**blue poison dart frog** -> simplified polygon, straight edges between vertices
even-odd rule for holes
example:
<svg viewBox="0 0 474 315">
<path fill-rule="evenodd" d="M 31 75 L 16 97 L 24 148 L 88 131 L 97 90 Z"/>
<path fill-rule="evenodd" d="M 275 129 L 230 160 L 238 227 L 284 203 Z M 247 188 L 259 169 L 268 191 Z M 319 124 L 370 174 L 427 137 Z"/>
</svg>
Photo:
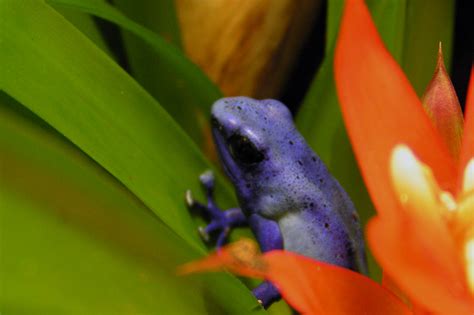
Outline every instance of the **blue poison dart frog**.
<svg viewBox="0 0 474 315">
<path fill-rule="evenodd" d="M 246 97 L 222 98 L 213 104 L 211 121 L 213 137 L 224 169 L 235 188 L 240 207 L 222 211 L 215 203 L 213 199 L 214 178 L 211 172 L 206 172 L 199 177 L 206 191 L 208 204 L 202 204 L 194 200 L 189 190 L 186 194 L 186 201 L 189 207 L 207 213 L 211 219 L 210 224 L 198 230 L 205 241 L 209 241 L 209 233 L 217 233 L 217 248 L 224 244 L 231 228 L 248 224 L 253 232 L 263 252 L 278 249 L 284 249 L 363 273 L 367 272 L 363 237 L 355 208 L 347 194 L 296 129 L 290 112 L 284 104 L 275 100 L 256 100 Z M 266 308 L 281 297 L 278 291 L 270 282 L 264 282 L 252 291 L 261 304 Z"/>
</svg>

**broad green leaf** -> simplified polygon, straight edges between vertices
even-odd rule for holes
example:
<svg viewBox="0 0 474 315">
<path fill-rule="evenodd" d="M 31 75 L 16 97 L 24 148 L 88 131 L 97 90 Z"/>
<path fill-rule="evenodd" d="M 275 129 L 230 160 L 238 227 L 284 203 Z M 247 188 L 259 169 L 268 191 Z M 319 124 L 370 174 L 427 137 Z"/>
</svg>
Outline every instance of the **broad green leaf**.
<svg viewBox="0 0 474 315">
<path fill-rule="evenodd" d="M 171 0 L 150 1 L 144 0 L 114 0 L 113 3 L 117 7 L 127 16 L 152 31 L 158 34 L 169 42 L 181 48 L 181 41 L 177 15 L 175 8 L 175 2 Z"/>
<path fill-rule="evenodd" d="M 342 15 L 343 0 L 328 1 L 328 18 L 326 50 L 326 57 L 307 94 L 297 118 L 297 125 L 310 144 L 328 166 L 331 171 L 346 189 L 353 200 L 360 214 L 364 225 L 375 212 L 363 183 L 349 143 L 340 112 L 334 83 L 333 70 L 333 56 L 339 22 Z M 438 42 L 451 43 L 452 39 L 453 15 L 454 1 L 431 1 L 427 0 L 413 1 L 400 0 L 384 1 L 367 1 L 379 31 L 387 47 L 406 72 L 410 81 L 414 83 L 418 93 L 421 95 L 431 76 L 435 65 Z M 379 277 L 379 272 L 371 256 L 369 260 L 371 271 L 375 277 Z M 446 56 L 450 56 L 449 46 L 446 50 Z"/>
<path fill-rule="evenodd" d="M 0 88 L 31 110 L 71 141 L 125 185 L 174 231 L 193 246 L 203 248 L 184 202 L 184 191 L 190 187 L 198 197 L 202 197 L 197 179 L 199 174 L 210 167 L 196 146 L 151 96 L 100 50 L 55 11 L 41 1 L 29 0 L 20 2 L 13 0 L 2 0 L 0 4 Z M 217 185 L 223 206 L 230 206 L 233 199 L 228 186 L 218 177 Z"/>
<path fill-rule="evenodd" d="M 193 127 L 198 123 L 207 124 L 207 113 L 210 109 L 209 105 L 220 96 L 213 93 L 203 100 L 202 104 L 196 103 L 194 92 L 188 88 L 185 92 L 179 88 L 177 80 L 171 90 L 167 85 L 172 82 L 169 77 L 181 76 L 180 72 L 163 71 L 168 68 L 167 62 L 154 48 L 140 38 L 124 29 L 122 32 L 124 44 L 129 63 L 131 73 L 136 80 L 176 118 L 182 125 L 186 125 L 185 129 L 192 135 L 196 131 L 188 130 L 189 126 Z M 180 38 L 177 19 L 173 0 L 148 1 L 144 0 L 115 0 L 114 4 L 124 15 L 146 27 L 177 47 L 181 48 Z M 196 115 L 192 114 L 197 110 L 204 110 L 197 116 L 201 116 L 201 121 L 196 120 Z M 199 143 L 203 148 L 204 143 Z M 202 132 L 203 124 L 200 130 Z M 190 114 L 182 114 L 186 112 Z"/>
<path fill-rule="evenodd" d="M 168 112 L 201 148 L 209 148 L 208 118 L 211 104 L 221 96 L 220 91 L 203 73 L 200 69 L 184 56 L 180 49 L 169 43 L 164 39 L 156 34 L 126 17 L 115 8 L 105 3 L 95 0 L 48 0 L 47 2 L 55 5 L 76 9 L 99 17 L 116 24 L 145 42 L 156 55 L 150 60 L 144 60 L 142 65 L 153 64 L 150 68 L 161 70 L 153 79 L 158 81 L 149 83 L 144 87 L 149 88 L 148 84 L 153 84 L 152 94 Z M 140 80 L 140 74 L 136 73 Z"/>
<path fill-rule="evenodd" d="M 164 83 L 169 81 L 170 74 L 162 70 L 167 67 L 163 65 L 166 61 L 154 51 L 152 47 L 139 38 L 124 30 L 123 35 L 124 44 L 129 61 L 132 74 L 139 83 L 166 108 L 170 107 L 170 113 L 179 120 L 183 120 L 182 124 L 189 124 L 193 125 L 197 122 L 194 115 L 183 115 L 183 110 L 189 110 L 190 114 L 200 107 L 196 105 L 192 93 L 180 94 L 176 93 L 177 87 L 171 90 L 164 88 Z M 179 47 L 180 42 L 176 16 L 174 9 L 174 1 L 168 0 L 155 1 L 139 0 L 119 0 L 114 3 L 125 14 L 154 32 L 160 35 L 168 41 Z M 200 106 L 204 110 L 209 110 L 209 106 L 215 99 L 208 98 L 206 106 Z M 202 115 L 205 122 L 207 115 Z"/>
<path fill-rule="evenodd" d="M 103 38 L 97 26 L 90 15 L 70 8 L 59 7 L 55 9 L 59 12 L 70 22 L 83 33 L 100 48 L 110 56 L 113 57 L 113 56 Z"/>
<path fill-rule="evenodd" d="M 162 223 L 147 207 L 119 182 L 82 152 L 48 126 L 38 124 L 38 118 L 24 110 L 20 105 L 0 93 L 0 171 L 1 201 L 0 205 L 1 249 L 0 274 L 2 289 L 0 293 L 0 313 L 5 314 L 204 314 L 264 314 L 252 295 L 236 278 L 228 274 L 211 274 L 195 277 L 178 277 L 175 273 L 176 266 L 201 255 Z"/>
</svg>

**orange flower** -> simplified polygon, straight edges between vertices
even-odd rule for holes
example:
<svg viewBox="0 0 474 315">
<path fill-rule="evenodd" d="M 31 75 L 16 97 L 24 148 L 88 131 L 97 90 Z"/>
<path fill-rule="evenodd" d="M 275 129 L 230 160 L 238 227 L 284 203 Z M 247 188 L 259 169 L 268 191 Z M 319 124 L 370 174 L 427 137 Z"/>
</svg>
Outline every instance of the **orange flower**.
<svg viewBox="0 0 474 315">
<path fill-rule="evenodd" d="M 472 71 L 466 107 L 466 118 L 462 143 L 461 138 L 463 125 L 461 112 L 453 89 L 443 65 L 439 61 L 435 75 L 423 99 L 423 105 L 400 68 L 385 48 L 370 17 L 369 11 L 362 0 L 347 0 L 340 30 L 335 59 L 335 79 L 345 124 L 367 187 L 378 212 L 367 228 L 369 244 L 385 272 L 387 287 L 382 287 L 368 278 L 354 272 L 284 251 L 273 251 L 259 256 L 248 242 L 234 244 L 203 260 L 184 266 L 183 272 L 192 272 L 226 267 L 242 275 L 265 278 L 273 282 L 291 305 L 304 314 L 474 314 L 474 83 Z M 412 305 L 411 310 L 389 291 L 388 287 Z"/>
<path fill-rule="evenodd" d="M 453 132 L 463 121 L 458 118 L 460 111 L 453 100 L 450 82 L 447 86 L 444 77 L 438 78 L 440 65 L 425 98 L 433 123 L 425 112 L 420 101 L 400 68 L 384 47 L 370 18 L 369 12 L 361 0 L 349 0 L 347 5 L 340 31 L 335 60 L 335 74 L 337 89 L 346 126 L 367 187 L 378 212 L 378 216 L 370 222 L 367 230 L 369 244 L 388 277 L 407 295 L 418 309 L 438 314 L 472 314 L 474 310 L 473 290 L 474 286 L 474 159 L 474 115 L 472 77 L 470 82 L 464 138 L 458 164 L 456 145 L 458 132 Z M 445 101 L 449 109 L 439 107 L 439 99 Z"/>
</svg>

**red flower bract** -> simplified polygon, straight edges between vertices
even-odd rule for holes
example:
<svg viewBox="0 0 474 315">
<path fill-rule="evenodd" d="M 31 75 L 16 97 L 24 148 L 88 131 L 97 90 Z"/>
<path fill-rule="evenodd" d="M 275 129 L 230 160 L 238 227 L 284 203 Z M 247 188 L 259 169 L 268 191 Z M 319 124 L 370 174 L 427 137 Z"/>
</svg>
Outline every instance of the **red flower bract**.
<svg viewBox="0 0 474 315">
<path fill-rule="evenodd" d="M 335 57 L 335 71 L 336 85 L 347 130 L 362 173 L 372 199 L 378 211 L 378 216 L 369 223 L 368 230 L 369 243 L 376 257 L 387 274 L 415 304 L 432 312 L 444 314 L 466 314 L 474 312 L 473 301 L 465 275 L 465 265 L 459 252 L 460 247 L 451 230 L 452 221 L 446 219 L 447 213 L 439 210 L 440 206 L 420 198 L 420 190 L 429 186 L 418 187 L 406 177 L 397 178 L 397 173 L 422 168 L 434 176 L 426 178 L 421 171 L 419 185 L 427 182 L 439 191 L 422 192 L 427 196 L 443 197 L 456 196 L 461 191 L 458 166 L 450 152 L 445 141 L 422 107 L 421 103 L 401 69 L 385 48 L 377 33 L 366 7 L 362 0 L 347 0 Z M 470 139 L 461 149 L 462 173 L 466 164 L 474 155 Z M 465 134 L 473 132 L 471 118 L 472 108 L 468 108 L 468 113 Z M 428 167 L 423 168 L 413 160 L 411 152 Z M 407 190 L 410 186 L 414 192 Z"/>
</svg>

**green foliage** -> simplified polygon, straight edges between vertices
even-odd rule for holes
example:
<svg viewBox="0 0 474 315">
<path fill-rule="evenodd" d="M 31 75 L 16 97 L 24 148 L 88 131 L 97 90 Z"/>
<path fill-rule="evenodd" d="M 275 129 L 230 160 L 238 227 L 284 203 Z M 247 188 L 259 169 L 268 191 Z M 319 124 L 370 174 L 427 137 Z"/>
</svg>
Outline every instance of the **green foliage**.
<svg viewBox="0 0 474 315">
<path fill-rule="evenodd" d="M 229 314 L 268 313 L 260 308 L 248 289 L 234 276 L 224 273 L 185 277 L 175 276 L 175 266 L 204 255 L 206 249 L 196 233 L 196 225 L 184 204 L 184 191 L 189 188 L 201 199 L 198 177 L 203 170 L 214 167 L 202 154 L 210 106 L 222 93 L 182 52 L 173 1 L 115 0 L 116 8 L 102 0 L 0 0 L 0 260 L 0 312 L 7 314 Z M 365 222 L 374 211 L 357 169 L 339 112 L 332 74 L 332 58 L 342 6 L 340 1 L 329 1 L 326 57 L 296 119 L 300 130 L 352 196 Z M 453 1 L 373 1 L 369 2 L 376 22 L 388 47 L 400 62 L 420 94 L 430 77 L 438 41 L 442 40 L 449 61 L 453 22 Z M 99 17 L 120 27 L 131 75 L 127 74 L 115 61 L 114 52 L 107 46 L 92 17 Z M 217 171 L 217 200 L 225 207 L 237 204 L 229 185 Z M 283 303 L 268 312 L 272 314 L 289 314 Z"/>
<path fill-rule="evenodd" d="M 169 99 L 168 102 L 178 109 L 183 108 L 183 104 L 175 104 L 176 98 L 173 93 L 167 93 L 162 87 L 163 83 L 168 79 L 167 74 L 163 72 L 163 60 L 154 51 L 152 47 L 136 36 L 124 30 L 123 35 L 124 43 L 133 76 L 149 93 L 162 103 L 165 103 L 164 98 L 166 94 Z M 133 19 L 178 47 L 182 46 L 181 45 L 177 20 L 174 11 L 174 0 L 149 1 L 145 0 L 115 0 L 115 3 L 119 9 Z M 209 104 L 203 104 L 205 112 Z M 176 69 L 171 69 L 173 73 Z"/>
<path fill-rule="evenodd" d="M 168 227 L 139 199 L 109 173 L 71 143 L 16 102 L 2 94 L 0 98 L 0 146 L 2 150 L 2 204 L 1 208 L 2 246 L 2 262 L 0 272 L 3 290 L 0 299 L 0 307 L 5 314 L 182 314 L 243 314 L 256 307 L 256 303 L 249 291 L 234 277 L 225 273 L 196 277 L 176 277 L 175 266 L 199 257 L 202 251 L 191 245 Z M 228 303 L 228 295 L 240 297 L 239 303 Z M 163 191 L 157 186 L 157 196 Z"/>
<path fill-rule="evenodd" d="M 0 88 L 12 98 L 2 96 L 2 196 L 2 261 L 1 276 L 4 289 L 1 298 L 2 311 L 21 312 L 43 311 L 47 313 L 141 313 L 194 314 L 263 312 L 249 291 L 233 275 L 212 276 L 201 281 L 184 280 L 173 275 L 175 266 L 204 254 L 204 248 L 184 203 L 183 195 L 187 188 L 200 192 L 197 180 L 199 173 L 210 167 L 197 147 L 161 106 L 105 54 L 49 6 L 40 1 L 0 1 L 1 26 L 0 31 Z M 228 207 L 232 201 L 229 186 L 218 177 L 221 198 Z M 28 111 L 30 119 L 44 129 L 39 129 L 19 116 Z M 239 303 L 228 303 L 228 296 L 238 299 Z M 13 97 L 22 105 L 10 106 Z"/>
<path fill-rule="evenodd" d="M 91 14 L 118 25 L 129 34 L 127 39 L 133 38 L 132 34 L 143 42 L 134 41 L 130 45 L 139 45 L 134 48 L 128 47 L 138 54 L 137 48 L 143 47 L 143 54 L 149 56 L 153 51 L 153 58 L 147 63 L 138 59 L 139 55 L 132 56 L 132 67 L 136 67 L 135 71 L 145 86 L 153 95 L 160 104 L 176 121 L 198 145 L 202 146 L 206 139 L 204 132 L 211 104 L 221 96 L 220 92 L 202 72 L 198 67 L 188 60 L 178 48 L 153 32 L 128 18 L 115 8 L 100 0 L 48 0 L 47 2 L 53 4 L 57 7 L 75 9 L 81 12 Z M 154 69 L 158 72 L 150 76 L 147 68 Z"/>
</svg>

